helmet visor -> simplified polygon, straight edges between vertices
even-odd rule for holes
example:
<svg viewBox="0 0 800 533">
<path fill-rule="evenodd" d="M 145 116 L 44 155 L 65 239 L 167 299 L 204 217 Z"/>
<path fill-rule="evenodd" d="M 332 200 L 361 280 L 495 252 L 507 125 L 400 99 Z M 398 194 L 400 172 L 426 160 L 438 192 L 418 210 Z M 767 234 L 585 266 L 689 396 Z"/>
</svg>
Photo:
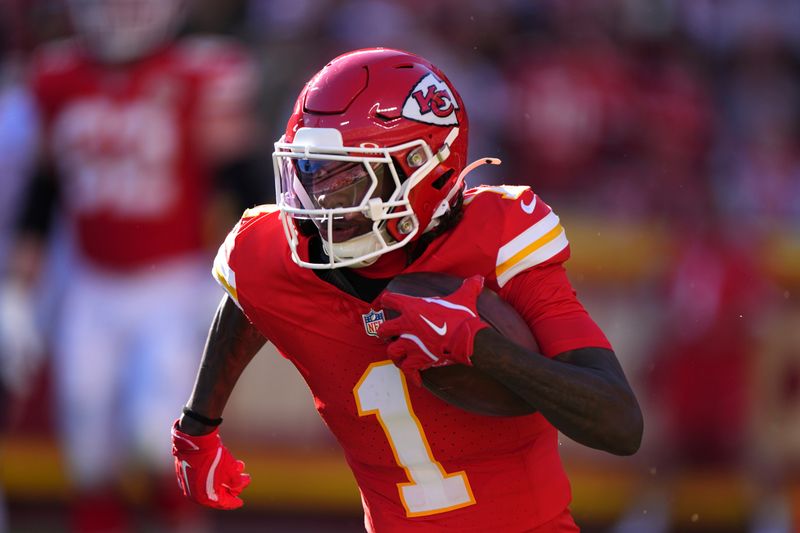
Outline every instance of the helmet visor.
<svg viewBox="0 0 800 533">
<path fill-rule="evenodd" d="M 278 169 L 281 175 L 282 199 L 285 204 L 293 209 L 293 217 L 311 219 L 325 236 L 331 230 L 331 242 L 342 242 L 372 231 L 376 221 L 369 218 L 368 201 L 374 197 L 386 202 L 395 190 L 391 171 L 386 163 L 315 158 L 296 158 L 286 157 L 281 159 Z"/>
<path fill-rule="evenodd" d="M 371 193 L 377 191 L 382 200 L 388 199 L 388 195 L 384 196 L 380 189 L 389 187 L 382 187 L 387 170 L 385 164 L 342 161 L 333 161 L 306 159 L 293 159 L 295 172 L 301 185 L 310 199 L 315 209 L 349 208 L 361 206 L 365 198 L 372 197 Z"/>
</svg>

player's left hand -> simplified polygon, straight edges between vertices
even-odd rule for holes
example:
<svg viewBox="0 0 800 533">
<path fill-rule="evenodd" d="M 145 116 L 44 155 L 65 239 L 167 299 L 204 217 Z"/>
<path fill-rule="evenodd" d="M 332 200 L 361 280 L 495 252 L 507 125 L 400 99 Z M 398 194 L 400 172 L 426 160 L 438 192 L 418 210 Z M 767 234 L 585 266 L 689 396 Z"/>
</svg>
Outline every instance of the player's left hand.
<svg viewBox="0 0 800 533">
<path fill-rule="evenodd" d="M 250 482 L 250 475 L 243 472 L 245 463 L 235 459 L 222 443 L 218 427 L 206 435 L 192 436 L 179 430 L 177 419 L 172 428 L 172 453 L 175 457 L 176 474 L 180 488 L 186 497 L 204 506 L 225 510 L 240 508 L 244 502 L 238 497 L 241 492 Z"/>
<path fill-rule="evenodd" d="M 470 365 L 474 346 L 474 338 L 478 331 L 489 326 L 476 312 L 477 299 L 483 288 L 484 280 L 482 276 L 476 275 L 466 279 L 458 290 L 445 297 L 414 297 L 388 292 L 383 293 L 378 302 L 383 307 L 399 312 L 400 316 L 382 323 L 377 332 L 380 338 L 388 342 L 387 354 L 415 385 L 421 385 L 420 371 L 431 367 L 448 365 L 456 363 Z"/>
</svg>

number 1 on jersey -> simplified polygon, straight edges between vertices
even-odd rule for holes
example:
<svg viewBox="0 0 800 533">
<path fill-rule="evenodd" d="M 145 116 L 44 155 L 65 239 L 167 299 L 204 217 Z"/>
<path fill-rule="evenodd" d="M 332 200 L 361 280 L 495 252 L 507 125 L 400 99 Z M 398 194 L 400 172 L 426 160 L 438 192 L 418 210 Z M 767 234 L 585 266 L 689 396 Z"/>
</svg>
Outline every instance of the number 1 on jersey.
<svg viewBox="0 0 800 533">
<path fill-rule="evenodd" d="M 409 482 L 397 484 L 401 500 L 409 517 L 420 516 L 444 512 L 471 505 L 475 502 L 466 474 L 462 471 L 449 475 L 439 462 L 434 459 L 423 430 L 409 400 L 405 378 L 397 367 L 390 361 L 380 361 L 369 366 L 353 390 L 360 416 L 376 415 L 387 437 L 396 461 L 406 472 Z"/>
</svg>

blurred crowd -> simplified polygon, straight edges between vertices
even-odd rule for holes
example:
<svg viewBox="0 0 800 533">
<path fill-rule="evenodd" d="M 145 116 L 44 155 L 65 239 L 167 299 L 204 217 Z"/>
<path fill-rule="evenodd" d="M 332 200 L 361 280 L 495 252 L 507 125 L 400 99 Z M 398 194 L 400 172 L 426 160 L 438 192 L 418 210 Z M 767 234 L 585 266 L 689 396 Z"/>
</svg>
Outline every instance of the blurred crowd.
<svg viewBox="0 0 800 533">
<path fill-rule="evenodd" d="M 297 91 L 317 68 L 339 53 L 359 47 L 385 45 L 423 53 L 444 70 L 465 95 L 471 118 L 471 153 L 497 155 L 506 163 L 502 175 L 480 179 L 529 183 L 554 203 L 574 205 L 584 210 L 621 217 L 664 216 L 692 217 L 712 212 L 762 230 L 800 224 L 798 193 L 798 78 L 800 6 L 789 0 L 697 0 L 658 0 L 644 3 L 628 1 L 502 0 L 488 4 L 476 0 L 404 1 L 362 0 L 196 0 L 184 32 L 233 35 L 247 44 L 257 60 L 261 71 L 260 117 L 264 127 L 260 140 L 266 154 L 281 133 Z M 11 6 L 9 40 L 14 49 L 28 52 L 41 42 L 67 35 L 72 31 L 61 0 L 4 1 Z"/>
<path fill-rule="evenodd" d="M 470 156 L 495 156 L 504 160 L 500 169 L 483 167 L 469 176 L 472 183 L 528 184 L 560 214 L 579 262 L 572 274 L 581 296 L 610 336 L 646 409 L 645 447 L 636 461 L 643 497 L 619 515 L 618 531 L 666 531 L 670 522 L 669 496 L 682 472 L 700 469 L 735 470 L 749 481 L 749 531 L 790 532 L 800 527 L 800 118 L 800 1 L 788 0 L 550 0 L 195 0 L 182 33 L 230 35 L 245 44 L 257 67 L 258 89 L 248 141 L 258 170 L 250 172 L 271 187 L 271 153 L 303 83 L 329 59 L 353 48 L 384 45 L 422 54 L 446 72 L 463 97 L 470 116 Z M 25 147 L 38 128 L 23 82 L 31 53 L 40 44 L 72 33 L 63 0 L 2 0 L 4 48 L 0 88 L 0 138 L 15 139 Z M 30 157 L 10 143 L 0 146 L 0 271 L 14 239 L 12 212 L 24 194 L 26 177 L 33 173 Z M 622 253 L 608 257 L 614 228 L 623 228 Z M 268 202 L 272 194 L 257 187 L 250 204 Z"/>
</svg>

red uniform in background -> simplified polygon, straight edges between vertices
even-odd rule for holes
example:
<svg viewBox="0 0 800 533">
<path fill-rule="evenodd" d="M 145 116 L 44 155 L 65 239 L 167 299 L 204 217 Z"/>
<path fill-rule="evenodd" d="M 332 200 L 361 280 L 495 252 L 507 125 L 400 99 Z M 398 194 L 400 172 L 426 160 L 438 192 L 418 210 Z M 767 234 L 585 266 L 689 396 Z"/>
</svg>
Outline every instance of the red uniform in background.
<svg viewBox="0 0 800 533">
<path fill-rule="evenodd" d="M 743 246 L 729 242 L 721 230 L 710 229 L 687 235 L 670 268 L 665 302 L 667 313 L 662 337 L 668 340 L 655 355 L 655 367 L 650 386 L 663 411 L 666 438 L 661 452 L 667 460 L 680 466 L 693 465 L 715 466 L 738 465 L 747 453 L 747 426 L 750 416 L 753 360 L 757 345 L 755 310 L 763 307 L 767 288 L 764 276 Z"/>
<path fill-rule="evenodd" d="M 97 266 L 113 270 L 130 270 L 203 249 L 203 205 L 207 203 L 211 185 L 209 166 L 196 132 L 205 117 L 232 98 L 240 98 L 252 81 L 252 66 L 242 47 L 221 39 L 197 37 L 174 43 L 154 54 L 125 67 L 99 64 L 76 41 L 48 45 L 33 58 L 31 82 L 45 123 L 49 152 L 62 182 L 64 206 L 75 224 L 81 255 Z"/>
<path fill-rule="evenodd" d="M 535 169 L 537 190 L 569 195 L 570 191 L 597 188 L 597 168 L 600 157 L 617 143 L 628 140 L 632 116 L 630 106 L 635 95 L 634 88 L 626 75 L 624 59 L 620 51 L 604 42 L 597 42 L 589 50 L 585 47 L 544 47 L 531 54 L 527 52 L 517 60 L 517 67 L 510 74 L 512 100 L 520 105 L 507 118 L 516 133 L 511 139 L 511 145 L 518 153 L 519 170 Z"/>
<path fill-rule="evenodd" d="M 513 418 L 478 416 L 451 406 L 425 390 L 408 384 L 401 371 L 385 357 L 386 346 L 366 328 L 368 316 L 378 309 L 375 303 L 363 301 L 322 280 L 313 270 L 300 268 L 293 262 L 278 214 L 272 205 L 248 210 L 220 248 L 213 274 L 256 327 L 298 368 L 312 391 L 318 411 L 341 444 L 361 491 L 367 530 L 404 531 L 411 526 L 424 531 L 527 531 L 562 517 L 570 500 L 569 484 L 558 456 L 557 430 L 539 414 Z M 433 271 L 464 277 L 479 274 L 523 315 L 539 341 L 542 353 L 551 357 L 568 350 L 589 346 L 609 347 L 608 341 L 578 302 L 560 264 L 569 257 L 569 244 L 556 214 L 527 187 L 506 186 L 474 188 L 466 193 L 463 219 L 454 228 L 436 238 L 403 273 Z M 297 247 L 302 260 L 308 260 L 309 242 L 305 237 Z"/>
<path fill-rule="evenodd" d="M 64 292 L 53 339 L 55 393 L 66 467 L 76 495 L 75 530 L 122 528 L 115 491 L 129 470 L 148 472 L 165 481 L 161 493 L 176 501 L 173 481 L 168 478 L 170 457 L 162 431 L 191 388 L 193 369 L 205 339 L 207 315 L 212 312 L 219 298 L 207 277 L 210 204 L 215 192 L 214 166 L 247 152 L 213 128 L 219 124 L 242 126 L 241 110 L 251 113 L 255 73 L 250 57 L 241 46 L 224 38 L 194 37 L 161 43 L 143 55 L 116 62 L 104 57 L 83 38 L 45 45 L 32 59 L 30 83 L 43 121 L 45 146 L 58 184 L 60 206 L 68 229 L 74 260 L 69 272 L 62 272 Z"/>
</svg>

